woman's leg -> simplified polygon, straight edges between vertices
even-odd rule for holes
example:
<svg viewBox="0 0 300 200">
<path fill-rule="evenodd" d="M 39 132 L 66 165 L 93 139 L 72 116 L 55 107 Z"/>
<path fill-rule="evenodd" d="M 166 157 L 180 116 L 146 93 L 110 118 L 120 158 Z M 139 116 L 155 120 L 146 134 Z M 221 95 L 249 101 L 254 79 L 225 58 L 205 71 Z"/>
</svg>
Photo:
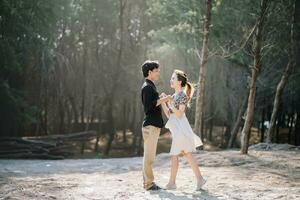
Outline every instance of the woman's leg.
<svg viewBox="0 0 300 200">
<path fill-rule="evenodd" d="M 198 183 L 204 180 L 203 179 L 203 178 L 199 169 L 199 167 L 196 161 L 193 156 L 190 152 L 185 153 L 184 155 L 187 159 L 197 179 Z"/>
<path fill-rule="evenodd" d="M 179 163 L 178 158 L 179 157 L 175 155 L 174 157 L 174 154 L 171 158 L 171 172 L 169 182 L 167 186 L 174 186 L 176 183 L 176 179 Z"/>
</svg>

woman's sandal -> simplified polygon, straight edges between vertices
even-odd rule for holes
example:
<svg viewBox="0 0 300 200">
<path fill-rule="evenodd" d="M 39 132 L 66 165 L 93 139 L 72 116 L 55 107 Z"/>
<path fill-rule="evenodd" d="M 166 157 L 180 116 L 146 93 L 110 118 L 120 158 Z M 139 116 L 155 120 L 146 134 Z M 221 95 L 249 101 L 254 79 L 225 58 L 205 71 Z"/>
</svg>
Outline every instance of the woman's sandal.
<svg viewBox="0 0 300 200">
<path fill-rule="evenodd" d="M 197 191 L 201 190 L 204 185 L 205 185 L 206 181 L 203 177 L 197 184 L 196 191 Z"/>
<path fill-rule="evenodd" d="M 167 189 L 165 190 L 173 190 L 177 188 L 176 184 L 170 184 L 168 183 L 165 188 Z"/>
</svg>

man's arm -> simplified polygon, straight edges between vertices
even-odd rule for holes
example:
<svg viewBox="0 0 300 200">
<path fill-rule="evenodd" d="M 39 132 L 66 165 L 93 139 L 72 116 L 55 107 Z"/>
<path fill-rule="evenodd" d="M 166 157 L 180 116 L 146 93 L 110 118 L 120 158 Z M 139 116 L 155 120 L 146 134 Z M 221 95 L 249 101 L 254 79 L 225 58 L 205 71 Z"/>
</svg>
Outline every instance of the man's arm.
<svg viewBox="0 0 300 200">
<path fill-rule="evenodd" d="M 147 112 L 153 109 L 157 106 L 161 105 L 161 104 L 166 102 L 172 99 L 171 95 L 161 96 L 161 98 L 157 99 L 156 94 L 156 93 L 151 86 L 146 86 L 142 89 L 143 105 L 144 103 L 145 112 Z"/>
<path fill-rule="evenodd" d="M 158 106 L 162 104 L 167 102 L 173 98 L 169 95 L 168 95 L 164 97 L 159 97 L 161 98 L 157 100 L 156 106 Z"/>
<path fill-rule="evenodd" d="M 145 113 L 146 113 L 151 110 L 152 110 L 156 107 L 157 101 L 158 100 L 156 96 L 155 92 L 151 86 L 145 86 L 142 90 L 142 97 L 144 108 Z"/>
</svg>

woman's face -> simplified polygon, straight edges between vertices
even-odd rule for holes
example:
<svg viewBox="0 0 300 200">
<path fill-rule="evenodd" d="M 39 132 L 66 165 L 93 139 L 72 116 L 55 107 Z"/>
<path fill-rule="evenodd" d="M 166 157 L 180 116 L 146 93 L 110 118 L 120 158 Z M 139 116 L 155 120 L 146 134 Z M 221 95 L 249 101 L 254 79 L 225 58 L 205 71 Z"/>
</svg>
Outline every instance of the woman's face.
<svg viewBox="0 0 300 200">
<path fill-rule="evenodd" d="M 176 88 L 181 87 L 181 81 L 178 81 L 177 76 L 177 74 L 175 73 L 173 73 L 170 80 L 170 84 L 171 88 Z"/>
</svg>

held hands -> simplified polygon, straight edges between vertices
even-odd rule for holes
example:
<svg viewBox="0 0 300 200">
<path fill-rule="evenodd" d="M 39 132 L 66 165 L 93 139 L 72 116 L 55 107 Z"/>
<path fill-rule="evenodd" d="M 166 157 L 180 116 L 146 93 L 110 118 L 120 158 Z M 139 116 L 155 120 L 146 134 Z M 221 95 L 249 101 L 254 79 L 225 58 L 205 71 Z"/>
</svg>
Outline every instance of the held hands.
<svg viewBox="0 0 300 200">
<path fill-rule="evenodd" d="M 173 101 L 173 97 L 170 95 L 166 95 L 165 93 L 161 93 L 159 97 L 160 97 L 160 99 L 162 106 L 164 112 L 167 117 L 169 118 L 170 116 L 169 102 Z"/>
<path fill-rule="evenodd" d="M 162 98 L 163 98 L 167 95 L 165 93 L 161 93 L 159 97 Z"/>
<path fill-rule="evenodd" d="M 174 98 L 170 95 L 166 95 L 165 93 L 161 93 L 159 97 L 161 98 L 159 99 L 163 99 L 164 103 L 169 102 L 171 102 L 173 99 Z"/>
</svg>

